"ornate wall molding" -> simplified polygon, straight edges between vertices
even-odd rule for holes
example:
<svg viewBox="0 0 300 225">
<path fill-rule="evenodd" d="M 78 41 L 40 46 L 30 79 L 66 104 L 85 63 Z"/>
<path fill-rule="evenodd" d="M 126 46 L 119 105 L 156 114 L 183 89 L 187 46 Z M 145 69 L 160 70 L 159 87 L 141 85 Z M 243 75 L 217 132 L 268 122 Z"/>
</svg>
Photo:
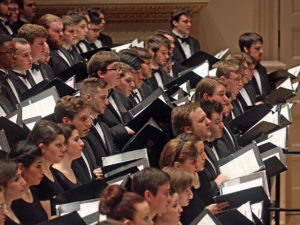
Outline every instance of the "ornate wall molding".
<svg viewBox="0 0 300 225">
<path fill-rule="evenodd" d="M 104 11 L 107 21 L 112 24 L 115 23 L 155 23 L 168 22 L 170 18 L 171 11 L 177 8 L 182 7 L 193 11 L 193 13 L 199 13 L 201 9 L 207 6 L 209 0 L 164 0 L 163 2 L 160 0 L 104 0 L 100 1 L 94 0 L 81 1 L 77 0 L 69 1 L 71 0 L 53 0 L 49 1 L 41 0 L 37 1 L 39 10 L 38 11 L 38 16 L 47 13 L 52 13 L 59 16 L 66 14 L 67 11 L 76 9 L 80 8 L 82 9 L 95 8 L 100 8 Z"/>
</svg>

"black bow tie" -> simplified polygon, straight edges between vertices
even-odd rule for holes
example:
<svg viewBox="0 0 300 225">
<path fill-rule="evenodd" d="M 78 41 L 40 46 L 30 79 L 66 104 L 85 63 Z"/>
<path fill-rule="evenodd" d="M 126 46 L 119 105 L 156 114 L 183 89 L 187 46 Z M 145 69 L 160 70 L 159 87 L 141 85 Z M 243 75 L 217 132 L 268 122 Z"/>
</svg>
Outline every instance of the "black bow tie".
<svg viewBox="0 0 300 225">
<path fill-rule="evenodd" d="M 182 43 L 188 43 L 189 37 L 185 37 L 185 38 L 177 36 L 176 37 L 181 40 Z"/>
<path fill-rule="evenodd" d="M 32 66 L 31 70 L 35 70 L 39 71 L 41 69 L 41 65 L 39 64 L 32 64 Z"/>
<path fill-rule="evenodd" d="M 213 142 L 206 141 L 208 142 L 206 142 L 207 146 L 210 146 L 208 147 L 213 148 L 214 147 Z"/>
<path fill-rule="evenodd" d="M 156 69 L 153 68 L 152 70 L 152 74 L 159 73 L 160 73 L 160 68 Z"/>
<path fill-rule="evenodd" d="M 23 78 L 27 80 L 28 78 L 28 76 L 24 74 L 18 73 L 16 73 L 18 76 Z"/>
</svg>

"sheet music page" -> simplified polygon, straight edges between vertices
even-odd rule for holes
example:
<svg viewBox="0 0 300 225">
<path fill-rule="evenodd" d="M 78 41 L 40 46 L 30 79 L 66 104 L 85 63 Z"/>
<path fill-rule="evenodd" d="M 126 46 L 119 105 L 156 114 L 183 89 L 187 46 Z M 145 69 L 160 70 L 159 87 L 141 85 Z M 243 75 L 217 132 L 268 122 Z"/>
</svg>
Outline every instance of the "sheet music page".
<svg viewBox="0 0 300 225">
<path fill-rule="evenodd" d="M 250 201 L 248 201 L 248 202 L 244 204 L 237 208 L 237 212 L 238 211 L 247 218 L 251 221 L 253 222 L 252 211 Z"/>
<path fill-rule="evenodd" d="M 54 113 L 54 109 L 56 104 L 55 100 L 53 96 L 49 96 L 32 104 L 26 106 L 22 108 L 22 119 L 24 120 L 39 116 L 43 117 L 42 118 L 53 113 Z"/>
<path fill-rule="evenodd" d="M 280 157 L 279 153 L 276 153 L 272 154 L 263 158 L 262 157 L 263 161 L 267 161 L 265 160 L 269 159 L 273 157 L 277 157 L 280 161 Z"/>
<path fill-rule="evenodd" d="M 250 174 L 259 170 L 260 168 L 258 163 L 253 149 L 250 149 L 250 150 L 227 163 L 221 166 L 220 169 L 221 174 L 223 174 L 229 177 L 229 179 L 232 179 Z"/>
<path fill-rule="evenodd" d="M 201 77 L 206 77 L 208 75 L 209 69 L 209 64 L 206 60 L 204 63 L 194 69 L 193 68 L 193 72 L 200 76 Z"/>
<path fill-rule="evenodd" d="M 141 149 L 139 150 L 131 151 L 123 153 L 117 154 L 110 156 L 102 157 L 103 166 L 113 165 L 117 163 L 126 162 L 131 160 L 140 159 L 144 158 L 147 159 L 148 166 L 149 166 L 147 150 L 145 149 Z"/>
<path fill-rule="evenodd" d="M 163 95 L 160 95 L 158 98 L 163 101 L 163 102 L 167 104 L 167 103 Z"/>
<path fill-rule="evenodd" d="M 112 50 L 116 51 L 117 53 L 124 49 L 126 49 L 130 48 L 131 44 L 132 43 L 127 43 L 129 44 L 126 44 L 112 48 Z"/>
<path fill-rule="evenodd" d="M 294 91 L 296 91 L 298 89 L 299 83 L 300 82 L 295 82 L 297 83 L 293 83 L 292 86 Z"/>
<path fill-rule="evenodd" d="M 287 128 L 283 128 L 281 129 L 276 131 L 269 134 L 267 139 L 263 141 L 258 143 L 257 145 L 260 146 L 266 143 L 271 143 L 281 148 L 287 148 Z"/>
<path fill-rule="evenodd" d="M 31 130 L 32 130 L 36 122 L 30 122 L 32 123 L 27 123 L 26 126 Z"/>
<path fill-rule="evenodd" d="M 119 180 L 121 181 L 117 181 L 113 183 L 111 184 L 114 184 L 121 185 L 123 181 L 124 180 Z"/>
<path fill-rule="evenodd" d="M 262 178 L 257 178 L 259 179 L 254 179 L 254 180 L 238 184 L 224 187 L 222 189 L 222 195 L 233 193 L 244 190 L 249 189 L 255 187 L 263 187 L 263 182 Z"/>
<path fill-rule="evenodd" d="M 296 66 L 287 70 L 287 72 L 291 73 L 292 74 L 296 77 L 298 77 L 300 70 L 300 65 Z"/>
<path fill-rule="evenodd" d="M 73 76 L 66 81 L 65 80 L 65 85 L 66 83 L 69 87 L 74 88 L 75 88 L 75 75 Z"/>
<path fill-rule="evenodd" d="M 195 89 L 191 89 L 189 95 L 189 99 L 191 102 L 193 98 L 195 93 Z"/>
<path fill-rule="evenodd" d="M 18 113 L 13 116 L 9 118 L 10 121 L 16 124 L 17 124 Z"/>
<path fill-rule="evenodd" d="M 135 39 L 131 42 L 132 47 L 136 46 L 138 43 L 138 39 L 137 38 Z"/>
<path fill-rule="evenodd" d="M 279 85 L 276 89 L 279 89 L 280 87 L 290 90 L 294 90 L 292 85 L 291 80 L 290 78 L 287 78 L 284 82 Z"/>
<path fill-rule="evenodd" d="M 79 209 L 78 213 L 82 218 L 86 216 L 90 215 L 96 212 L 98 212 L 99 208 L 100 200 L 96 200 L 96 201 L 81 203 L 80 204 L 80 211 Z"/>
<path fill-rule="evenodd" d="M 136 46 L 137 47 L 144 48 L 145 46 L 144 41 L 139 42 Z"/>
<path fill-rule="evenodd" d="M 171 96 L 176 100 L 178 100 L 179 96 L 179 93 L 175 93 L 175 94 Z"/>
<path fill-rule="evenodd" d="M 183 91 L 184 91 L 188 93 L 187 82 L 184 83 L 179 86 Z"/>
<path fill-rule="evenodd" d="M 214 225 L 216 224 L 210 216 L 211 215 L 207 214 L 201 219 L 202 220 L 198 222 L 197 225 Z"/>
<path fill-rule="evenodd" d="M 251 204 L 251 207 L 252 211 L 256 216 L 258 218 L 261 220 L 262 220 L 263 214 L 262 215 L 263 211 L 263 200 L 262 202 L 258 202 L 254 204 Z"/>
<path fill-rule="evenodd" d="M 285 104 L 284 107 L 281 108 L 280 114 L 289 121 L 290 121 L 291 117 L 290 119 L 290 109 L 288 104 Z"/>
<path fill-rule="evenodd" d="M 226 49 L 219 51 L 215 56 L 215 58 L 219 59 L 223 59 L 222 58 L 229 50 L 229 48 L 226 48 Z"/>
<path fill-rule="evenodd" d="M 209 70 L 209 71 L 208 75 L 214 77 L 216 77 L 217 68 L 216 68 Z"/>
</svg>

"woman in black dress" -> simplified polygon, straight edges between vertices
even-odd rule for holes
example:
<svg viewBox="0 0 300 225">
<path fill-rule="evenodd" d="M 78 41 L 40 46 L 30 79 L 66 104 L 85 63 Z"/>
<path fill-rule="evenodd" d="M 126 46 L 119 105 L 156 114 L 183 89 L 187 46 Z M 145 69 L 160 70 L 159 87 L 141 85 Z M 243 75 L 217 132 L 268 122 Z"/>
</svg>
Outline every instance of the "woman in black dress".
<svg viewBox="0 0 300 225">
<path fill-rule="evenodd" d="M 35 124 L 33 129 L 30 133 L 28 137 L 28 141 L 37 145 L 40 147 L 43 153 L 44 160 L 43 165 L 44 176 L 40 184 L 34 187 L 38 195 L 41 200 L 45 200 L 52 199 L 52 197 L 64 191 L 60 186 L 56 180 L 52 173 L 52 164 L 58 163 L 63 159 L 66 148 L 64 143 L 65 139 L 61 129 L 57 126 L 53 121 L 42 120 Z"/>
<path fill-rule="evenodd" d="M 50 201 L 45 201 L 43 205 L 40 202 L 40 200 L 37 195 L 30 187 L 34 185 L 38 185 L 41 181 L 43 177 L 43 167 L 42 169 L 43 157 L 42 150 L 37 146 L 26 141 L 20 141 L 16 146 L 9 154 L 9 159 L 13 160 L 19 164 L 21 170 L 22 178 L 26 181 L 26 185 L 24 187 L 24 192 L 21 198 L 16 200 L 12 202 L 11 207 L 12 210 L 20 221 L 21 223 L 25 224 L 29 224 L 33 225 L 43 221 L 48 220 L 48 214 L 50 218 Z"/>
<path fill-rule="evenodd" d="M 78 130 L 76 129 L 74 125 L 68 124 L 58 124 L 58 125 L 62 130 L 64 134 L 65 139 L 65 143 L 67 150 L 64 155 L 64 156 L 63 160 L 58 163 L 55 163 L 52 168 L 52 171 L 54 176 L 61 187 L 66 191 L 70 190 L 76 187 L 81 185 L 81 183 L 74 173 L 74 172 L 71 166 L 72 166 L 73 159 L 74 160 L 81 157 L 82 150 L 84 145 L 83 141 L 80 138 Z"/>
<path fill-rule="evenodd" d="M 22 177 L 21 176 L 21 171 L 17 163 L 3 158 L 1 158 L 0 163 L 0 184 L 4 189 L 4 195 L 6 207 L 6 211 L 5 212 L 6 214 L 5 225 L 19 225 L 20 221 L 11 209 L 11 203 L 15 200 L 21 198 L 24 192 L 24 187 L 26 183 Z M 1 219 L 3 218 L 2 214 L 4 210 L 2 208 L 1 213 Z M 2 220 L 1 220 L 0 224 L 2 224 Z"/>
</svg>

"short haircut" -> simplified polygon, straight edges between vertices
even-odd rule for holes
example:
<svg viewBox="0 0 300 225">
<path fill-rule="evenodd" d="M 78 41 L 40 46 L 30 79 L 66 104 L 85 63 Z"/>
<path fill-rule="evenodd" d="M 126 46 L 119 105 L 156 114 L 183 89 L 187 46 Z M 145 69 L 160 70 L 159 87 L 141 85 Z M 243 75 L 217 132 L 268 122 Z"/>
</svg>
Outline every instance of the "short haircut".
<svg viewBox="0 0 300 225">
<path fill-rule="evenodd" d="M 16 3 L 18 5 L 19 9 L 23 9 L 24 7 L 24 0 L 12 0 L 11 3 Z"/>
<path fill-rule="evenodd" d="M 193 141 L 184 140 L 180 138 L 177 137 L 168 141 L 164 147 L 162 152 L 161 155 L 159 165 L 161 169 L 165 167 L 174 166 L 174 162 L 178 162 L 183 163 L 188 159 L 194 161 L 197 159 L 198 153 Z"/>
<path fill-rule="evenodd" d="M 32 163 L 38 158 L 43 156 L 42 150 L 38 147 L 38 145 L 31 143 L 25 140 L 21 140 L 9 153 L 9 157 L 12 161 L 13 160 L 18 163 L 22 163 L 25 168 L 29 168 Z"/>
<path fill-rule="evenodd" d="M 70 15 L 70 17 L 76 25 L 78 24 L 83 20 L 85 20 L 87 24 L 88 22 L 87 18 L 82 14 L 83 13 L 77 12 L 76 14 L 71 12 L 71 13 L 68 14 L 69 17 Z"/>
<path fill-rule="evenodd" d="M 172 33 L 169 31 L 158 29 L 160 30 L 156 30 L 154 34 L 167 35 L 172 36 Z"/>
<path fill-rule="evenodd" d="M 117 54 L 111 51 L 99 51 L 93 55 L 89 61 L 87 65 L 87 69 L 89 77 L 98 77 L 98 71 L 103 71 L 101 72 L 105 73 L 108 65 L 115 62 L 119 62 L 120 60 Z"/>
<path fill-rule="evenodd" d="M 131 190 L 136 193 L 142 196 L 144 196 L 145 191 L 148 190 L 154 195 L 156 195 L 158 190 L 160 186 L 164 185 L 165 183 L 169 183 L 170 180 L 169 175 L 156 168 L 146 168 L 141 171 L 135 174 L 132 181 L 132 186 Z"/>
<path fill-rule="evenodd" d="M 48 37 L 48 33 L 46 29 L 42 26 L 35 24 L 24 24 L 18 31 L 18 37 L 26 39 L 30 44 L 33 44 L 34 40 L 38 38 L 46 38 Z"/>
<path fill-rule="evenodd" d="M 245 56 L 241 53 L 232 53 L 226 56 L 225 61 L 232 60 L 238 60 L 242 62 L 246 62 L 246 60 Z"/>
<path fill-rule="evenodd" d="M 53 122 L 48 120 L 41 120 L 37 122 L 32 130 L 29 134 L 27 138 L 28 141 L 37 145 L 38 145 L 41 143 L 45 144 L 46 146 L 56 139 L 57 135 L 62 134 L 62 130 Z"/>
<path fill-rule="evenodd" d="M 6 159 L 1 159 L 0 162 L 0 185 L 6 187 L 7 184 L 10 179 L 14 177 L 17 173 L 19 165 L 18 167 L 18 165 L 15 161 Z"/>
<path fill-rule="evenodd" d="M 16 43 L 23 45 L 29 44 L 28 43 L 28 41 L 24 38 L 15 37 L 12 39 L 15 44 L 18 44 Z"/>
<path fill-rule="evenodd" d="M 120 70 L 122 71 L 120 75 L 120 77 L 124 77 L 126 75 L 124 74 L 129 72 L 133 74 L 135 73 L 134 67 L 133 69 L 130 65 L 129 65 L 125 63 L 121 62 L 120 65 Z"/>
<path fill-rule="evenodd" d="M 178 193 L 181 193 L 185 191 L 187 188 L 191 188 L 193 184 L 194 178 L 192 174 L 180 168 L 168 167 L 164 167 L 162 170 L 168 174 L 169 174 L 170 178 L 170 184 L 171 188 L 176 189 L 174 190 Z"/>
<path fill-rule="evenodd" d="M 71 17 L 71 16 L 66 15 L 64 16 L 63 16 L 61 20 L 62 20 L 63 28 L 65 31 L 66 26 L 76 25 L 74 21 Z"/>
<path fill-rule="evenodd" d="M 147 41 L 146 44 L 146 48 L 150 50 L 151 50 L 156 53 L 162 45 L 166 47 L 170 50 L 170 43 L 169 39 L 164 36 L 165 35 L 159 34 L 155 34 L 157 35 L 151 35 Z"/>
<path fill-rule="evenodd" d="M 97 88 L 100 87 L 98 88 L 102 89 L 107 87 L 107 82 L 99 78 L 94 77 L 90 77 L 83 80 L 80 85 L 80 95 L 83 99 L 85 94 L 89 93 L 93 95 L 97 94 L 98 92 Z"/>
<path fill-rule="evenodd" d="M 73 130 L 77 129 L 76 128 L 75 125 L 71 124 L 58 123 L 57 126 L 61 129 L 63 134 L 65 138 L 65 143 L 67 144 L 70 137 L 71 137 Z"/>
<path fill-rule="evenodd" d="M 5 42 L 9 42 L 10 41 L 13 39 L 10 35 L 6 34 L 0 34 L 0 47 L 2 47 Z"/>
<path fill-rule="evenodd" d="M 71 96 L 67 95 L 58 100 L 55 107 L 54 111 L 54 115 L 57 122 L 62 122 L 63 118 L 66 117 L 70 119 L 71 120 L 73 120 L 74 116 L 82 110 L 89 106 L 85 99 L 78 97 Z"/>
<path fill-rule="evenodd" d="M 212 100 L 202 100 L 200 104 L 201 107 L 206 114 L 206 116 L 210 119 L 212 118 L 212 114 L 215 113 L 219 113 L 220 115 L 223 111 L 223 107 L 222 104 L 216 101 Z"/>
<path fill-rule="evenodd" d="M 227 78 L 230 78 L 230 74 L 233 72 L 234 73 L 240 73 L 246 68 L 239 62 L 241 61 L 235 60 L 228 60 L 226 61 L 220 61 L 214 64 L 214 67 L 217 68 L 216 75 L 219 79 L 222 75 L 223 76 Z"/>
<path fill-rule="evenodd" d="M 263 43 L 263 39 L 262 36 L 257 33 L 253 32 L 245 32 L 247 33 L 243 33 L 239 38 L 239 45 L 241 52 L 244 52 L 244 47 L 248 48 L 249 50 L 251 46 L 251 45 L 256 42 L 259 41 L 262 43 Z"/>
<path fill-rule="evenodd" d="M 206 93 L 210 96 L 212 96 L 216 88 L 220 85 L 222 85 L 226 87 L 226 83 L 220 79 L 215 77 L 205 77 L 196 85 L 194 101 L 198 103 L 203 99 L 203 95 Z"/>
<path fill-rule="evenodd" d="M 37 24 L 38 24 L 44 27 L 48 30 L 50 26 L 50 25 L 52 22 L 61 21 L 61 18 L 55 15 L 51 14 L 45 14 L 39 18 L 37 22 Z"/>
<path fill-rule="evenodd" d="M 144 60 L 145 59 L 152 59 L 152 57 L 148 49 L 139 47 L 134 47 L 130 49 L 135 52 L 136 52 L 139 57 Z"/>
<path fill-rule="evenodd" d="M 242 51 L 242 55 L 245 57 L 246 63 L 247 61 L 248 66 L 253 65 L 257 64 L 256 63 L 253 57 L 243 52 Z"/>
<path fill-rule="evenodd" d="M 177 9 L 173 10 L 172 14 L 171 15 L 170 24 L 171 22 L 171 27 L 174 28 L 173 21 L 177 21 L 178 22 L 180 18 L 180 16 L 184 15 L 189 16 L 191 17 L 192 15 L 192 11 L 184 9 L 185 8 L 179 8 L 181 9 Z"/>
<path fill-rule="evenodd" d="M 94 24 L 97 25 L 101 23 L 102 21 L 100 17 L 99 19 L 99 11 L 94 9 L 89 9 L 88 12 L 88 14 L 90 18 L 90 24 Z"/>
<path fill-rule="evenodd" d="M 187 126 L 191 126 L 192 124 L 191 118 L 190 117 L 190 113 L 194 111 L 199 107 L 200 107 L 199 104 L 195 103 L 187 103 L 184 105 L 178 106 L 173 109 L 171 115 L 171 121 L 173 133 L 176 137 L 177 136 L 182 133 L 184 133 L 184 127 Z"/>
<path fill-rule="evenodd" d="M 134 69 L 137 70 L 141 68 L 141 64 L 145 63 L 144 62 L 141 58 L 139 58 L 136 54 L 128 52 L 121 52 L 120 54 L 119 52 L 120 61 L 125 63 L 129 65 Z"/>
</svg>

